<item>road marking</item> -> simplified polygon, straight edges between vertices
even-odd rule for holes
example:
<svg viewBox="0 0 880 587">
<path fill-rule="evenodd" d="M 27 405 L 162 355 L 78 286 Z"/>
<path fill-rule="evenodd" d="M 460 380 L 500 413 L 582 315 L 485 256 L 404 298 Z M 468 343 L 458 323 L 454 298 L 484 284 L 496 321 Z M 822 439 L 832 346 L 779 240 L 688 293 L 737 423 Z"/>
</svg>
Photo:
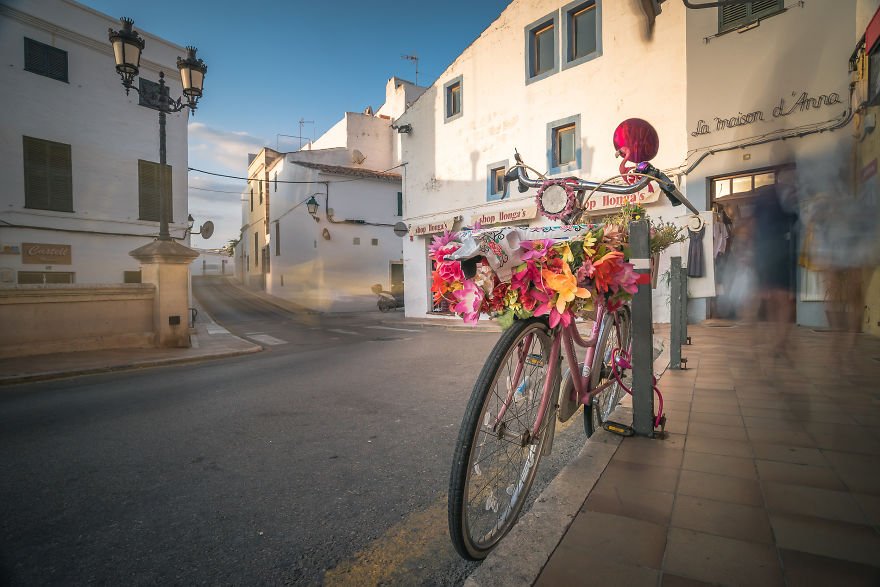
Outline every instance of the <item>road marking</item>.
<svg viewBox="0 0 880 587">
<path fill-rule="evenodd" d="M 209 335 L 222 334 L 229 334 L 229 331 L 221 326 L 215 324 L 207 326 L 207 332 Z"/>
<path fill-rule="evenodd" d="M 421 330 L 409 329 L 392 327 L 382 326 L 367 326 L 364 328 L 375 329 L 379 329 L 396 331 L 409 332 L 421 332 Z"/>
<path fill-rule="evenodd" d="M 266 334 L 259 334 L 255 335 L 247 335 L 253 340 L 264 344 L 271 345 L 276 345 L 287 344 L 287 341 L 282 340 Z"/>
<path fill-rule="evenodd" d="M 329 332 L 333 332 L 341 334 L 352 335 L 360 336 L 361 334 L 357 332 L 344 330 L 340 329 L 328 329 Z"/>
</svg>

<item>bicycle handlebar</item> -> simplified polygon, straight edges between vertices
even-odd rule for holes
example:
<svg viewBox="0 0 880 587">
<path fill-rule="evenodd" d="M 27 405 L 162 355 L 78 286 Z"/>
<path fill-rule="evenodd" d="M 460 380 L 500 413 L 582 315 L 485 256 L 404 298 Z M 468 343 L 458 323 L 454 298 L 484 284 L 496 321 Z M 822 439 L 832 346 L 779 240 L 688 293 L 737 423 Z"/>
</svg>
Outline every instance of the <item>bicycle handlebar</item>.
<svg viewBox="0 0 880 587">
<path fill-rule="evenodd" d="M 572 185 L 575 190 L 591 190 L 598 189 L 604 192 L 623 195 L 633 194 L 647 187 L 652 180 L 656 179 L 660 188 L 671 202 L 673 206 L 684 205 L 695 214 L 700 214 L 693 204 L 683 196 L 669 177 L 647 162 L 643 162 L 637 165 L 635 172 L 642 177 L 637 183 L 626 185 L 612 185 L 573 178 Z M 533 188 L 539 188 L 544 184 L 543 180 L 529 178 L 519 153 L 515 152 L 514 157 L 518 164 L 505 175 L 505 182 L 518 181 L 518 188 L 521 193 Z"/>
</svg>

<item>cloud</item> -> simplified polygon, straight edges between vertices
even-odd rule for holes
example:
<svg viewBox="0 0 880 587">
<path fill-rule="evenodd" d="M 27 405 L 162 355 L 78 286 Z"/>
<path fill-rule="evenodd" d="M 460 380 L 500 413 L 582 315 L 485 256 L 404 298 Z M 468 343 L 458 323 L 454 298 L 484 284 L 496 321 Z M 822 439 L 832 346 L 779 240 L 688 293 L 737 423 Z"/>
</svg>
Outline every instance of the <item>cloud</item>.
<svg viewBox="0 0 880 587">
<path fill-rule="evenodd" d="M 265 140 L 240 131 L 230 131 L 208 126 L 199 122 L 191 122 L 189 126 L 189 150 L 191 166 L 236 175 L 245 176 L 248 162 L 247 155 L 251 153 L 258 153 L 266 144 Z M 214 167 L 208 167 L 212 162 Z M 194 161 L 200 162 L 197 166 Z"/>
<path fill-rule="evenodd" d="M 206 241 L 197 234 L 192 235 L 192 245 L 201 248 L 217 248 L 225 244 L 228 240 L 238 238 L 241 225 L 241 195 L 247 186 L 243 180 L 226 179 L 191 171 L 188 175 L 189 212 L 195 220 L 194 230 L 210 219 L 215 225 L 214 236 Z M 241 177 L 247 176 L 248 153 L 258 153 L 266 144 L 264 140 L 244 132 L 230 131 L 209 126 L 199 122 L 189 123 L 189 165 L 194 168 Z"/>
</svg>

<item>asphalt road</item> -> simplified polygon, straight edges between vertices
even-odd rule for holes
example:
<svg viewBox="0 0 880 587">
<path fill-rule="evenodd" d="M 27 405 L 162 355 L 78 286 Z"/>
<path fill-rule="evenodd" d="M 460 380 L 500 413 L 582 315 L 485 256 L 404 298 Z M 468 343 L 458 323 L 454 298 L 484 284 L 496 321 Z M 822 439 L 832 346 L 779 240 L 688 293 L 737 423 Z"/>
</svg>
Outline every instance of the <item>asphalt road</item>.
<svg viewBox="0 0 880 587">
<path fill-rule="evenodd" d="M 289 313 L 216 282 L 195 289 L 202 304 L 223 327 L 267 346 L 265 352 L 233 359 L 100 375 L 0 388 L 0 584 L 197 584 L 458 585 L 474 566 L 459 559 L 450 546 L 446 526 L 446 493 L 453 446 L 473 381 L 497 334 L 380 322 L 388 316 L 377 313 L 328 318 Z M 538 491 L 585 441 L 578 417 L 576 423 L 557 433 L 553 457 L 542 462 Z"/>
</svg>

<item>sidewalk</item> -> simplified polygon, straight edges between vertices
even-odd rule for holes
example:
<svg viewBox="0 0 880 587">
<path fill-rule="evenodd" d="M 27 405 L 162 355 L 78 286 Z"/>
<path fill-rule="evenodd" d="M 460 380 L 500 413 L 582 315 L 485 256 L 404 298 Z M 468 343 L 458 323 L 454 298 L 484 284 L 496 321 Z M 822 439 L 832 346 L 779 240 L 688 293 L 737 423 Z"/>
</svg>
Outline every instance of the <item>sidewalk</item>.
<svg viewBox="0 0 880 587">
<path fill-rule="evenodd" d="M 683 347 L 689 370 L 668 370 L 660 381 L 668 416 L 666 439 L 620 438 L 601 430 L 551 484 L 498 547 L 465 583 L 470 586 L 619 584 L 628 586 L 771 585 L 880 585 L 880 357 L 880 340 L 858 335 L 851 347 L 845 335 L 798 328 L 791 333 L 789 358 L 772 359 L 763 346 L 765 325 L 728 327 L 688 326 L 694 345 Z M 628 412 L 617 419 L 632 421 Z"/>
<path fill-rule="evenodd" d="M 176 348 L 114 349 L 38 355 L 0 359 L 0 386 L 12 384 L 128 369 L 222 358 L 258 352 L 262 347 L 237 337 L 213 322 L 208 314 L 193 300 L 199 312 L 195 327 L 191 332 L 192 348 Z"/>
</svg>

